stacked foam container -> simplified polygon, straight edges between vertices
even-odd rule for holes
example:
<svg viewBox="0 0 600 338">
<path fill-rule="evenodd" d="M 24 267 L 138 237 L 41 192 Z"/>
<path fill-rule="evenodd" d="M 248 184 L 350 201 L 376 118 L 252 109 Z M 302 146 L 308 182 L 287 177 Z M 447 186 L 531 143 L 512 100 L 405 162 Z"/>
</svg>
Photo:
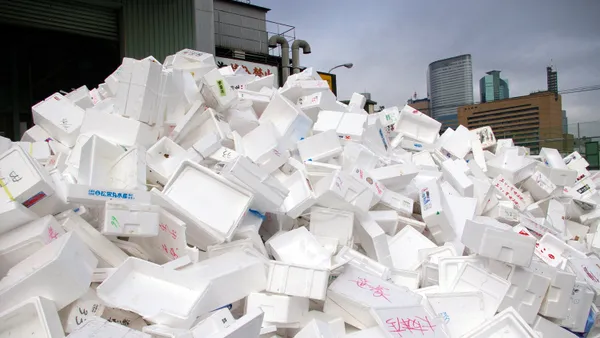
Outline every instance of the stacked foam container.
<svg viewBox="0 0 600 338">
<path fill-rule="evenodd" d="M 259 78 L 229 67 L 217 69 L 213 55 L 184 49 L 161 63 L 151 57 L 142 60 L 124 59 L 122 65 L 94 90 L 81 87 L 66 95 L 56 93 L 32 107 L 34 125 L 19 142 L 0 139 L 0 337 L 96 337 L 259 338 L 524 337 L 563 338 L 579 336 L 599 337 L 600 245 L 599 175 L 588 171 L 588 163 L 577 151 L 564 158 L 555 149 L 543 148 L 536 157 L 509 139 L 496 139 L 490 127 L 446 129 L 440 136 L 440 123 L 408 106 L 368 114 L 362 109 L 366 98 L 354 93 L 349 105 L 341 104 L 312 68 L 290 76 L 282 88 L 274 88 L 274 76 Z"/>
</svg>

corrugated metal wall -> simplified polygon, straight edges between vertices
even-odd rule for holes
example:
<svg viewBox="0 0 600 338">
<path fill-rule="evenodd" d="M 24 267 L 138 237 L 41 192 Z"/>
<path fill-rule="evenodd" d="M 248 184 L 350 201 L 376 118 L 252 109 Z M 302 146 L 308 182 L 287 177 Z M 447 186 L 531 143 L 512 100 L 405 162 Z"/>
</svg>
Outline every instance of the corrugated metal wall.
<svg viewBox="0 0 600 338">
<path fill-rule="evenodd" d="M 87 3 L 81 1 L 57 0 L 0 0 L 0 22 L 5 23 L 37 28 L 60 31 L 113 40 L 119 39 L 116 5 L 114 1 L 110 1 L 108 7 Z"/>
<path fill-rule="evenodd" d="M 194 6 L 194 0 L 123 0 L 121 36 L 123 56 L 139 59 L 151 55 L 162 63 L 165 57 L 184 48 L 194 48 L 195 39 Z"/>
</svg>

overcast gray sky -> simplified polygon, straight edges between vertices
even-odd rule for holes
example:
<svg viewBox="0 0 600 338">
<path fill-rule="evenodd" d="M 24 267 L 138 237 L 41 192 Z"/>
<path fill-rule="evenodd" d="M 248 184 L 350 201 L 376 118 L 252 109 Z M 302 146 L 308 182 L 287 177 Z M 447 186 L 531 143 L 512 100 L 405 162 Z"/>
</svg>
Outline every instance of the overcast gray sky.
<svg viewBox="0 0 600 338">
<path fill-rule="evenodd" d="M 511 96 L 526 95 L 533 91 L 546 89 L 545 68 L 552 60 L 558 71 L 559 89 L 567 89 L 600 83 L 600 0 L 531 0 L 456 0 L 450 1 L 434 0 L 374 0 L 370 1 L 350 0 L 253 0 L 252 3 L 270 8 L 267 19 L 295 26 L 297 39 L 308 40 L 314 53 L 301 56 L 301 64 L 325 71 L 339 63 L 354 62 L 354 68 L 334 70 L 338 77 L 338 95 L 340 99 L 349 99 L 352 92 L 368 91 L 379 104 L 387 106 L 402 105 L 416 91 L 420 98 L 427 96 L 426 71 L 428 64 L 436 60 L 467 53 L 472 54 L 475 98 L 479 97 L 478 80 L 489 70 L 498 69 L 509 82 Z M 569 123 L 600 120 L 600 91 L 565 95 L 562 108 L 567 110 Z"/>
</svg>

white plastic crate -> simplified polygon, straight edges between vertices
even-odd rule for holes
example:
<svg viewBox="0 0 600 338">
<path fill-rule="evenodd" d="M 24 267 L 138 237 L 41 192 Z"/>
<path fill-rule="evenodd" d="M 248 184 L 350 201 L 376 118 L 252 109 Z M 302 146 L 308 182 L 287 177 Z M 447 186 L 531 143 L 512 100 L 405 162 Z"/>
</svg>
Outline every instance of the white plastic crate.
<svg viewBox="0 0 600 338">
<path fill-rule="evenodd" d="M 10 269 L 6 277 L 0 280 L 0 311 L 4 311 L 20 302 L 31 297 L 38 296 L 51 300 L 55 303 L 56 308 L 60 310 L 84 294 L 87 290 L 90 284 L 93 271 L 96 267 L 98 261 L 76 233 L 68 233 L 58 238 L 34 253 Z"/>
<path fill-rule="evenodd" d="M 267 292 L 285 294 L 291 296 L 302 297 L 321 300 L 325 300 L 329 276 L 329 270 L 323 269 L 317 269 L 273 261 L 272 260 L 269 264 L 269 273 L 266 290 Z"/>
</svg>

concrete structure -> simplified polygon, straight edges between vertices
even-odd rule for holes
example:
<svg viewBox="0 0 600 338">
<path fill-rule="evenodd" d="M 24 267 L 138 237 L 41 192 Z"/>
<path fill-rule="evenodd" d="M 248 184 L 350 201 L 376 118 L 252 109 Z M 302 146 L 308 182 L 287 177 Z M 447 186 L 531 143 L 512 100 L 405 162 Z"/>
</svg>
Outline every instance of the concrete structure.
<svg viewBox="0 0 600 338">
<path fill-rule="evenodd" d="M 489 102 L 462 106 L 458 108 L 458 122 L 470 129 L 486 126 L 491 126 L 497 139 L 512 138 L 515 144 L 531 148 L 532 153 L 537 153 L 541 147 L 552 147 L 561 150 L 565 148 L 563 141 L 566 137 L 563 131 L 562 106 L 561 96 L 550 92 L 541 92 L 523 96 Z"/>
<path fill-rule="evenodd" d="M 553 66 L 551 65 L 546 68 L 547 72 L 547 89 L 549 92 L 558 93 L 558 84 L 557 71 L 555 71 Z"/>
<path fill-rule="evenodd" d="M 432 117 L 441 122 L 442 122 L 442 131 L 449 127 L 457 127 L 457 121 L 456 116 L 458 106 L 473 104 L 473 90 L 472 69 L 471 54 L 466 54 L 433 62 L 429 65 L 427 78 L 428 91 L 431 105 Z"/>
<path fill-rule="evenodd" d="M 411 99 L 407 100 L 407 104 L 414 108 L 429 116 L 431 116 L 430 105 L 430 100 L 427 98 L 419 99 L 413 98 L 415 99 Z"/>
<path fill-rule="evenodd" d="M 508 80 L 500 77 L 500 71 L 496 70 L 493 70 L 486 73 L 487 75 L 481 78 L 479 82 L 480 92 L 480 102 L 492 102 L 492 101 L 505 99 L 510 97 L 509 94 L 509 89 Z"/>
</svg>

